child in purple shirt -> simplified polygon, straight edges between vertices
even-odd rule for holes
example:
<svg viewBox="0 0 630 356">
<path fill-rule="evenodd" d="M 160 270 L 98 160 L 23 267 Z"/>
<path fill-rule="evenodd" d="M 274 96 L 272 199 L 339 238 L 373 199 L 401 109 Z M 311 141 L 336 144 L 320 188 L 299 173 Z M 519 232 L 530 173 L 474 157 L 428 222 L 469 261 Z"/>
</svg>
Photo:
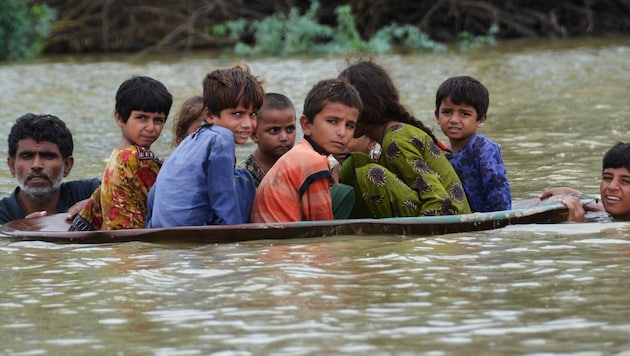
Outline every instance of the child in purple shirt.
<svg viewBox="0 0 630 356">
<path fill-rule="evenodd" d="M 472 212 L 487 212 L 511 209 L 511 192 L 499 146 L 485 136 L 477 133 L 478 128 L 483 127 L 487 119 L 487 110 L 489 103 L 489 95 L 487 89 L 477 80 L 468 76 L 460 76 L 450 78 L 443 82 L 437 90 L 435 116 L 442 131 L 449 139 L 452 155 L 449 156 L 450 162 L 460 179 L 466 193 Z"/>
</svg>

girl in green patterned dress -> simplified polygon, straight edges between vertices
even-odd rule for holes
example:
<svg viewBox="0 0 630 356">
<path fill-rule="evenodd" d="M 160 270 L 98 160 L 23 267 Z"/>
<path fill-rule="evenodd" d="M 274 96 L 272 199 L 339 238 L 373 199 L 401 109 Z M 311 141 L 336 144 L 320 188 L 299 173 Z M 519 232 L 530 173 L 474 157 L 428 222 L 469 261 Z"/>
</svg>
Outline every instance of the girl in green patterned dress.
<svg viewBox="0 0 630 356">
<path fill-rule="evenodd" d="M 392 217 L 446 215 L 471 213 L 461 182 L 444 154 L 445 146 L 437 140 L 429 128 L 411 114 L 399 101 L 399 93 L 392 80 L 384 68 L 370 60 L 364 60 L 350 65 L 340 73 L 339 77 L 348 80 L 358 91 L 364 104 L 355 130 L 354 137 L 366 135 L 379 143 L 382 147 L 380 158 L 376 161 L 362 153 L 353 153 L 344 162 L 340 171 L 340 182 L 354 186 L 356 198 L 355 217 L 373 217 L 377 218 Z"/>
</svg>

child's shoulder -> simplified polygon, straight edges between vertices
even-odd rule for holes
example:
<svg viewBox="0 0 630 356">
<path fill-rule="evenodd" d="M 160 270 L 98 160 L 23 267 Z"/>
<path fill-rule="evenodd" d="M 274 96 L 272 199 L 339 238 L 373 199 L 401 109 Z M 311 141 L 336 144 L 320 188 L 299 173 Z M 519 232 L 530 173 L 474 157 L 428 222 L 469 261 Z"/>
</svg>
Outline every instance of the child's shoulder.
<svg viewBox="0 0 630 356">
<path fill-rule="evenodd" d="M 158 164 L 162 164 L 162 160 L 149 148 L 144 147 L 133 144 L 123 148 L 115 148 L 112 153 L 109 164 L 122 165 L 132 165 L 144 164 L 140 162 L 149 161 L 154 161 L 158 163 Z"/>
<path fill-rule="evenodd" d="M 190 135 L 190 141 L 215 141 L 230 143 L 234 143 L 234 136 L 233 132 L 229 129 L 221 126 L 215 125 L 204 125 Z M 193 142 L 192 145 L 198 145 L 199 142 Z M 180 145 L 184 143 L 185 139 Z"/>
<path fill-rule="evenodd" d="M 498 144 L 483 134 L 477 133 L 470 140 L 468 146 L 472 147 L 487 148 L 498 148 L 499 146 Z"/>
</svg>

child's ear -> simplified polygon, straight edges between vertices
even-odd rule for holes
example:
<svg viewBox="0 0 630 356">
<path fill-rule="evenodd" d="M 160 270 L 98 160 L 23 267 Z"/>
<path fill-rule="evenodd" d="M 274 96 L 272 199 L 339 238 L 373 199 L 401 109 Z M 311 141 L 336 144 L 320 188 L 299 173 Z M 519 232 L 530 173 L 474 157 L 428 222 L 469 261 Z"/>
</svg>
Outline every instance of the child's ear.
<svg viewBox="0 0 630 356">
<path fill-rule="evenodd" d="M 254 129 L 251 134 L 250 137 L 254 143 L 258 144 L 259 139 L 258 141 L 257 131 L 258 130 Z"/>
<path fill-rule="evenodd" d="M 304 135 L 309 136 L 310 136 L 311 132 L 311 124 L 310 124 L 308 119 L 306 116 L 302 115 L 300 118 L 300 124 L 302 128 Z"/>
<path fill-rule="evenodd" d="M 206 106 L 203 110 L 203 115 L 204 119 L 207 123 L 212 124 L 214 120 L 213 118 L 214 118 L 213 114 L 209 111 L 207 107 Z"/>
<path fill-rule="evenodd" d="M 439 111 L 437 108 L 434 112 L 434 113 L 436 120 L 440 121 L 439 120 Z"/>
<path fill-rule="evenodd" d="M 125 123 L 119 113 L 115 113 L 115 120 L 117 125 L 122 128 L 125 124 Z"/>
<path fill-rule="evenodd" d="M 487 119 L 487 115 L 485 115 L 480 119 L 479 119 L 477 123 L 478 125 L 478 127 L 483 127 Z"/>
</svg>

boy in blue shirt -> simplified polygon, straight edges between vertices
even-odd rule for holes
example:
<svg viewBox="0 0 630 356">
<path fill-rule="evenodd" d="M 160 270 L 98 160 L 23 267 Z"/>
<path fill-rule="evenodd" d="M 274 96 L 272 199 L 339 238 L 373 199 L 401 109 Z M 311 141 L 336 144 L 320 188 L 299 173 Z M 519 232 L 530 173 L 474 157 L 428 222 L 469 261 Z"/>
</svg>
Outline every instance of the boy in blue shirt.
<svg viewBox="0 0 630 356">
<path fill-rule="evenodd" d="M 499 146 L 485 136 L 477 133 L 478 128 L 482 128 L 487 119 L 487 111 L 489 103 L 489 95 L 485 86 L 475 79 L 468 76 L 459 76 L 450 78 L 443 82 L 437 90 L 435 116 L 442 131 L 449 139 L 452 154 L 448 157 L 464 188 L 472 212 L 487 212 L 511 209 L 511 192 Z"/>
<path fill-rule="evenodd" d="M 228 69 L 219 69 L 207 74 L 203 82 L 204 113 L 205 119 L 201 126 L 182 141 L 166 160 L 149 195 L 148 203 L 149 209 L 146 226 L 150 228 L 162 227 L 240 224 L 248 222 L 256 187 L 252 177 L 245 168 L 236 168 L 235 144 L 245 144 L 255 128 L 257 112 L 263 103 L 264 93 L 261 80 L 252 75 L 247 66 L 238 66 Z"/>
</svg>

